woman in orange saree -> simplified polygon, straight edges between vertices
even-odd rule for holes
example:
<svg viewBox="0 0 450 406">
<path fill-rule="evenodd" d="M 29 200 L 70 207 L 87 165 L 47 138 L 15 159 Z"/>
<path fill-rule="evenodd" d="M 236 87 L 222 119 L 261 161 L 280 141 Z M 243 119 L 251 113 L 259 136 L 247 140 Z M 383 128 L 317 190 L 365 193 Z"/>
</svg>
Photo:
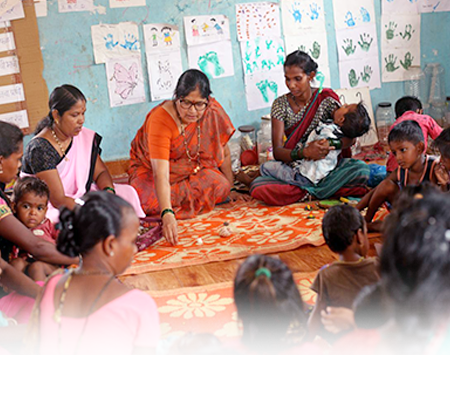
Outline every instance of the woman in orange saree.
<svg viewBox="0 0 450 406">
<path fill-rule="evenodd" d="M 229 197 L 234 179 L 231 169 L 231 161 L 227 143 L 235 130 L 229 117 L 219 103 L 212 97 L 208 78 L 200 71 L 192 69 L 183 73 L 176 86 L 174 100 L 165 101 L 151 110 L 148 114 L 143 125 L 138 131 L 131 145 L 130 157 L 129 182 L 138 192 L 143 209 L 147 215 L 161 214 L 163 225 L 163 235 L 173 245 L 178 244 L 178 238 L 176 218 L 181 219 L 193 218 L 198 214 L 210 211 L 219 203 L 223 202 Z"/>
</svg>

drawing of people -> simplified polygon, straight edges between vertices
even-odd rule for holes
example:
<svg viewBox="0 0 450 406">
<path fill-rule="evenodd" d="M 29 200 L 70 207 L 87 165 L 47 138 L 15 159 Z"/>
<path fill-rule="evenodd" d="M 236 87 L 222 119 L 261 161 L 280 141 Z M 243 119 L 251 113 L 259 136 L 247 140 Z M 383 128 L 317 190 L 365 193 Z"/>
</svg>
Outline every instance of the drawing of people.
<svg viewBox="0 0 450 406">
<path fill-rule="evenodd" d="M 151 33 L 152 45 L 155 47 L 159 46 L 158 45 L 157 28 L 153 27 L 152 29 L 151 27 Z"/>
<path fill-rule="evenodd" d="M 192 26 L 192 34 L 194 37 L 199 36 L 198 26 L 195 19 L 194 19 L 191 21 L 193 25 Z"/>
<path fill-rule="evenodd" d="M 222 35 L 223 33 L 222 27 L 220 25 L 214 18 L 211 18 L 210 20 L 216 30 L 218 35 Z"/>
<path fill-rule="evenodd" d="M 206 22 L 202 24 L 202 29 L 205 34 L 210 27 L 209 26 L 209 24 L 208 26 Z"/>
<path fill-rule="evenodd" d="M 166 45 L 167 46 L 172 45 L 172 39 L 171 32 L 171 28 L 167 27 L 163 27 L 161 31 L 162 32 L 164 37 L 164 41 Z"/>
</svg>

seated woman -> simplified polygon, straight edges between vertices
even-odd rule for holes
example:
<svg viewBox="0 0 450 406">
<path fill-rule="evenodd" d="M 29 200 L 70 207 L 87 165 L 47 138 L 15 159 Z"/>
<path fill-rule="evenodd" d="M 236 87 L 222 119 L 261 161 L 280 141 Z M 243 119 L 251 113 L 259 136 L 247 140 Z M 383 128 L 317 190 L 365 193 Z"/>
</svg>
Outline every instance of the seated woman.
<svg viewBox="0 0 450 406">
<path fill-rule="evenodd" d="M 174 100 L 165 101 L 150 111 L 131 144 L 129 173 L 130 183 L 138 192 L 146 215 L 161 214 L 163 225 L 163 236 L 172 244 L 177 244 L 178 239 L 176 218 L 181 219 L 192 218 L 198 214 L 210 211 L 219 203 L 223 202 L 229 197 L 233 198 L 237 195 L 229 193 L 234 180 L 231 168 L 230 152 L 227 143 L 235 130 L 227 114 L 218 102 L 210 96 L 211 92 L 208 77 L 199 70 L 192 69 L 183 73 L 179 79 L 174 94 Z"/>
<path fill-rule="evenodd" d="M 139 221 L 131 205 L 118 196 L 100 192 L 90 192 L 81 199 L 77 199 L 73 210 L 62 208 L 60 215 L 61 230 L 57 242 L 57 248 L 66 255 L 81 256 L 82 260 L 79 269 L 63 274 L 57 274 L 47 279 L 43 292 L 37 300 L 34 312 L 30 321 L 29 350 L 41 354 L 124 354 L 154 352 L 159 336 L 159 316 L 155 302 L 149 295 L 136 289 L 130 290 L 116 279 L 131 263 L 133 256 L 137 251 L 136 240 L 139 227 Z"/>
<path fill-rule="evenodd" d="M 37 135 L 30 141 L 26 148 L 23 159 L 22 173 L 26 175 L 34 175 L 46 182 L 50 190 L 50 206 L 46 216 L 55 223 L 59 216 L 58 208 L 62 206 L 74 208 L 74 199 L 82 196 L 90 190 L 104 190 L 111 193 L 117 193 L 131 204 L 139 217 L 146 217 L 141 207 L 137 193 L 131 186 L 114 184 L 108 170 L 100 157 L 100 145 L 102 137 L 93 131 L 83 127 L 86 109 L 86 99 L 79 89 L 70 85 L 64 85 L 54 89 L 50 96 L 49 104 L 50 112 L 38 125 L 35 131 Z"/>
<path fill-rule="evenodd" d="M 313 141 L 305 145 L 309 135 L 321 123 L 333 118 L 333 113 L 340 105 L 338 96 L 331 89 L 311 88 L 311 81 L 315 78 L 318 66 L 309 55 L 301 51 L 296 51 L 287 56 L 284 66 L 286 84 L 291 92 L 276 99 L 272 106 L 271 113 L 273 150 L 275 161 L 270 161 L 262 165 L 260 171 L 262 176 L 258 177 L 252 182 L 250 191 L 252 196 L 269 204 L 284 205 L 293 203 L 305 196 L 307 192 L 319 199 L 329 198 L 337 193 L 344 193 L 344 189 L 351 189 L 356 194 L 363 195 L 366 191 L 365 187 L 370 173 L 368 165 L 361 161 L 347 158 L 352 155 L 348 149 L 354 141 L 345 137 L 341 138 L 343 151 L 338 166 L 316 185 L 296 182 L 297 174 L 296 167 L 303 159 L 318 160 L 325 158 L 334 147 L 329 145 L 326 139 Z"/>
</svg>

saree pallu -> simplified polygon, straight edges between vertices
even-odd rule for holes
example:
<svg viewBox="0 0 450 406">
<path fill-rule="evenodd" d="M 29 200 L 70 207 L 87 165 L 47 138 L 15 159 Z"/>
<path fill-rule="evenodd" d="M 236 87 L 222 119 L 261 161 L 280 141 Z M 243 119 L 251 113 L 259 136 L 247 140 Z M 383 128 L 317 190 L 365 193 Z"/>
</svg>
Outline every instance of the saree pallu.
<svg viewBox="0 0 450 406">
<path fill-rule="evenodd" d="M 172 137 L 171 141 L 169 162 L 170 166 L 171 204 L 179 219 L 191 218 L 200 213 L 211 211 L 217 204 L 225 201 L 229 194 L 231 186 L 229 182 L 219 169 L 224 160 L 224 147 L 235 130 L 228 116 L 220 104 L 213 97 L 199 122 L 189 124 L 185 129 L 187 148 L 181 134 Z M 148 138 L 146 130 L 148 121 L 153 113 L 158 109 L 163 108 L 161 104 L 149 112 L 142 127 L 138 131 L 131 145 L 129 175 L 129 182 L 138 191 L 145 213 L 150 216 L 160 214 L 160 209 L 156 193 L 153 170 L 151 165 Z M 190 151 L 197 151 L 198 145 L 198 132 L 197 125 L 200 125 L 200 150 L 199 161 L 201 169 L 195 174 L 194 171 L 198 164 L 197 159 L 190 160 L 187 155 L 186 148 Z"/>
</svg>

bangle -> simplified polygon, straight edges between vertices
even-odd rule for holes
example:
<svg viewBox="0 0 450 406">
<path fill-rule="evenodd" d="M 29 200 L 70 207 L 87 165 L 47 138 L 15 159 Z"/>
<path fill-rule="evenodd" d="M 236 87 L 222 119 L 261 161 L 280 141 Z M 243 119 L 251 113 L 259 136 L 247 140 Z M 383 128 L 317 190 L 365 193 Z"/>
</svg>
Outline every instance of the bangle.
<svg viewBox="0 0 450 406">
<path fill-rule="evenodd" d="M 290 156 L 293 162 L 294 161 L 299 160 L 298 150 L 296 149 L 292 149 L 294 150 L 291 150 Z"/>
<path fill-rule="evenodd" d="M 161 218 L 163 218 L 164 215 L 168 213 L 170 213 L 174 215 L 175 217 L 175 213 L 171 208 L 167 208 L 163 210 L 162 210 L 161 214 Z"/>
<path fill-rule="evenodd" d="M 116 192 L 114 188 L 112 187 L 108 187 L 110 186 L 103 188 L 103 191 L 110 191 L 115 194 L 116 194 Z"/>
</svg>

